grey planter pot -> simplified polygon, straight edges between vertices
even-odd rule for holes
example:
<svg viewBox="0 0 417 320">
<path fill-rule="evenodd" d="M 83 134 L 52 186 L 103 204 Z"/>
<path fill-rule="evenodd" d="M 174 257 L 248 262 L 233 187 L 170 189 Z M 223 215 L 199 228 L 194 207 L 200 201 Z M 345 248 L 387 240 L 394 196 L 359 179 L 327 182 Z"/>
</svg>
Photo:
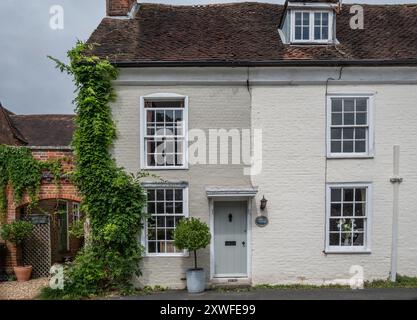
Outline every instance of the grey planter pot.
<svg viewBox="0 0 417 320">
<path fill-rule="evenodd" d="M 204 269 L 200 268 L 198 269 L 191 269 L 187 270 L 186 275 L 187 285 L 187 289 L 189 293 L 200 293 L 204 291 L 205 289 L 205 273 Z"/>
</svg>

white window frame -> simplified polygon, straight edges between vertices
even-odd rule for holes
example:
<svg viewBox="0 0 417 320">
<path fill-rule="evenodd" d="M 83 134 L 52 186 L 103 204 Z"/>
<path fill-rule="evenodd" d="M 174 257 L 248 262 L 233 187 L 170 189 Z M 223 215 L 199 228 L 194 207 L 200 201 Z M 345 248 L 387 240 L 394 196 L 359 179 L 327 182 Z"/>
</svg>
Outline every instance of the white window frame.
<svg viewBox="0 0 417 320">
<path fill-rule="evenodd" d="M 148 170 L 169 170 L 188 169 L 188 96 L 172 93 L 156 93 L 140 97 L 140 168 Z M 146 119 L 145 100 L 163 101 L 178 100 L 183 100 L 184 102 L 183 114 L 184 130 L 183 153 L 183 166 L 147 166 L 147 156 L 145 153 L 146 144 L 145 143 L 146 132 L 147 126 Z"/>
<path fill-rule="evenodd" d="M 77 202 L 73 202 L 72 209 L 72 222 L 74 223 L 75 221 L 79 221 L 81 218 L 80 205 L 81 204 Z M 77 206 L 77 214 L 75 214 L 75 209 Z"/>
<path fill-rule="evenodd" d="M 169 253 L 148 253 L 148 245 L 147 236 L 148 232 L 147 227 L 147 221 L 145 220 L 143 224 L 143 231 L 141 234 L 141 242 L 144 249 L 144 256 L 147 257 L 188 257 L 190 253 L 186 250 L 183 250 L 183 252 Z M 175 184 L 167 184 L 162 184 L 160 185 L 156 184 L 152 186 L 150 185 L 145 187 L 145 191 L 147 189 L 183 189 L 183 208 L 184 218 L 189 218 L 189 193 L 188 186 L 179 185 Z M 145 209 L 147 213 L 147 208 L 145 208 Z"/>
<path fill-rule="evenodd" d="M 327 125 L 326 130 L 326 140 L 327 158 L 374 158 L 374 93 L 333 93 L 327 95 L 326 118 Z M 368 109 L 367 114 L 368 132 L 367 137 L 366 152 L 360 153 L 355 152 L 349 153 L 344 152 L 336 153 L 331 152 L 331 110 L 331 98 L 342 98 L 340 99 L 348 98 L 364 98 L 368 99 Z M 348 127 L 356 127 L 355 125 L 347 126 Z"/>
<path fill-rule="evenodd" d="M 368 182 L 363 182 L 359 183 L 328 183 L 326 186 L 326 206 L 325 247 L 325 253 L 371 253 L 372 219 L 372 183 Z M 364 246 L 329 246 L 330 236 L 331 196 L 331 188 L 366 188 L 366 217 L 365 221 L 366 225 L 366 231 L 364 234 Z"/>
<path fill-rule="evenodd" d="M 322 44 L 331 43 L 333 38 L 333 12 L 329 10 L 291 10 L 291 43 L 313 43 Z M 317 13 L 329 13 L 328 35 L 328 39 L 322 39 L 314 40 L 314 14 Z M 309 13 L 309 39 L 307 40 L 300 39 L 295 39 L 295 13 Z"/>
</svg>

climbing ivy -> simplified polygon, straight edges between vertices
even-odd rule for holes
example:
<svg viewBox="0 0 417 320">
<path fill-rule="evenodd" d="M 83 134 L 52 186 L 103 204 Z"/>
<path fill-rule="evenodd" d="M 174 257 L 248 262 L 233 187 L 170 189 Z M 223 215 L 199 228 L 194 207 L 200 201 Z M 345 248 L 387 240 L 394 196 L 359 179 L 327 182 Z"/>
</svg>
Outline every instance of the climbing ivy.
<svg viewBox="0 0 417 320">
<path fill-rule="evenodd" d="M 68 51 L 69 65 L 65 64 L 58 60 L 50 57 L 56 64 L 58 69 L 71 75 L 76 87 L 75 109 L 76 113 L 75 121 L 76 127 L 73 140 L 73 145 L 76 162 L 74 181 L 83 199 L 82 210 L 87 217 L 90 227 L 87 244 L 79 253 L 70 267 L 66 271 L 64 294 L 71 296 L 85 296 L 109 290 L 131 288 L 131 280 L 134 273 L 139 274 L 139 263 L 142 251 L 138 238 L 146 200 L 146 195 L 139 182 L 140 177 L 127 174 L 117 166 L 109 151 L 112 143 L 116 136 L 116 132 L 109 105 L 117 97 L 111 83 L 118 77 L 118 70 L 106 60 L 89 54 L 93 46 L 79 41 L 74 48 Z"/>
<path fill-rule="evenodd" d="M 27 191 L 30 200 L 29 205 L 33 207 L 37 203 L 39 190 L 43 171 L 50 171 L 53 175 L 55 184 L 59 185 L 62 171 L 60 159 L 45 161 L 41 161 L 34 159 L 30 150 L 25 147 L 20 147 L 0 145 L 0 211 L 3 221 L 6 212 L 8 203 L 7 200 L 6 187 L 10 184 L 13 189 L 15 204 L 19 204 Z"/>
</svg>

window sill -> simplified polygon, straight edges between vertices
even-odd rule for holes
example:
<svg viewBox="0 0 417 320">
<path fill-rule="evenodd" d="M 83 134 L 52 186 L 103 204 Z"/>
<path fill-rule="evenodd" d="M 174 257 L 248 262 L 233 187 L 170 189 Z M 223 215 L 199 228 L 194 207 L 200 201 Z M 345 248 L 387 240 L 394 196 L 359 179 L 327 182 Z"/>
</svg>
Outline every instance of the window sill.
<svg viewBox="0 0 417 320">
<path fill-rule="evenodd" d="M 164 257 L 173 258 L 185 258 L 189 257 L 189 253 L 174 253 L 170 254 L 166 253 L 168 254 L 145 254 L 144 257 L 147 258 L 166 258 Z"/>
<path fill-rule="evenodd" d="M 364 155 L 360 154 L 329 154 L 331 155 L 327 155 L 327 159 L 373 159 L 374 157 L 374 155 L 370 155 L 368 154 Z"/>
<path fill-rule="evenodd" d="M 143 167 L 142 170 L 149 170 L 156 171 L 173 170 L 189 170 L 189 168 L 187 167 Z"/>
<path fill-rule="evenodd" d="M 370 254 L 372 253 L 370 249 L 356 249 L 351 250 L 347 249 L 342 250 L 334 249 L 328 249 L 324 250 L 325 255 L 326 254 Z"/>
</svg>

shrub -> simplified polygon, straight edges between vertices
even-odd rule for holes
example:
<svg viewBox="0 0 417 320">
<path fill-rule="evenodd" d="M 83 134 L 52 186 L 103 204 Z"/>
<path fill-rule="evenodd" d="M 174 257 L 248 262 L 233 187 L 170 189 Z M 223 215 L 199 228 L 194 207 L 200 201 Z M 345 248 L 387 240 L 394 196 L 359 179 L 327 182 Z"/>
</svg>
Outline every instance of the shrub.
<svg viewBox="0 0 417 320">
<path fill-rule="evenodd" d="M 197 269 L 197 256 L 196 251 L 205 248 L 210 242 L 211 236 L 208 225 L 202 222 L 196 218 L 189 218 L 185 219 L 182 219 L 177 226 L 174 235 L 174 242 L 175 246 L 182 250 L 186 249 L 190 251 L 194 251 L 194 268 Z"/>
<path fill-rule="evenodd" d="M 18 221 L 13 221 L 12 223 L 3 225 L 0 232 L 1 237 L 6 241 L 8 241 L 16 245 L 20 245 L 32 232 L 34 227 L 33 226 L 31 222 L 16 220 Z"/>
</svg>

